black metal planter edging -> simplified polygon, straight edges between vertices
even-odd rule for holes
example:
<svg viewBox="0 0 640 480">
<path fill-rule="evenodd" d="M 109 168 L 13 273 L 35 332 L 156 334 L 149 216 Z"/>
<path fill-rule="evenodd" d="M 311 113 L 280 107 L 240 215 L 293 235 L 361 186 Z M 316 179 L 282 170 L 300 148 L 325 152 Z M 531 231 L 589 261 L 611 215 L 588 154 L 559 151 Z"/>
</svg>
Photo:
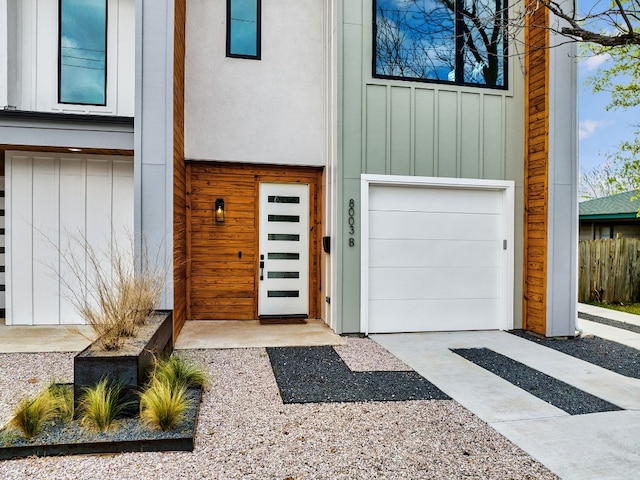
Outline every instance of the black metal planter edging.
<svg viewBox="0 0 640 480">
<path fill-rule="evenodd" d="M 17 458 L 25 458 L 31 456 L 47 456 L 114 453 L 172 451 L 193 451 L 199 410 L 202 398 L 202 389 L 198 389 L 194 407 L 187 413 L 191 427 L 189 431 L 162 437 L 154 438 L 154 431 L 150 429 L 145 438 L 119 439 L 115 437 L 111 440 L 84 441 L 50 444 L 39 443 L 36 437 L 30 444 L 0 446 L 0 460 L 7 460 Z"/>
<path fill-rule="evenodd" d="M 135 393 L 139 391 L 147 380 L 153 367 L 154 358 L 171 354 L 174 346 L 173 331 L 173 315 L 171 310 L 158 310 L 148 319 L 147 323 L 140 328 L 136 337 L 127 340 L 120 349 L 112 351 L 105 351 L 95 342 L 74 357 L 74 397 L 77 406 L 83 388 L 95 386 L 103 377 L 107 377 L 112 381 L 121 383 L 127 393 L 128 399 L 136 404 L 138 399 Z"/>
</svg>

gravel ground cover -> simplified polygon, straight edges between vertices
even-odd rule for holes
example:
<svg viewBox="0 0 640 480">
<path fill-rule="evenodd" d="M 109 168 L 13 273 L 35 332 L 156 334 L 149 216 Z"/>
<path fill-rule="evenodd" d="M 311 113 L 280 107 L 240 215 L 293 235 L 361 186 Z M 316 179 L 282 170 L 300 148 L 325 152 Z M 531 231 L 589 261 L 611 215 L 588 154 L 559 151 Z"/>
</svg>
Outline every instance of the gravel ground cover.
<svg viewBox="0 0 640 480">
<path fill-rule="evenodd" d="M 212 377 L 211 386 L 204 393 L 197 427 L 196 446 L 193 452 L 131 453 L 113 455 L 30 458 L 0 462 L 0 479 L 36 478 L 41 479 L 117 478 L 122 480 L 151 478 L 166 479 L 272 479 L 286 480 L 319 479 L 558 479 L 549 470 L 452 400 L 425 400 L 379 402 L 283 404 L 266 351 L 258 348 L 230 350 L 191 350 L 182 353 L 206 366 Z M 72 355 L 56 354 L 16 355 L 0 355 L 3 371 L 0 381 L 0 418 L 5 421 L 17 399 L 29 390 L 35 392 L 53 376 L 60 380 L 70 381 L 73 366 Z M 382 350 L 370 340 L 348 339 L 347 345 L 336 349 L 353 370 L 370 371 L 366 363 L 375 357 L 378 368 L 384 371 L 399 367 L 397 359 Z"/>
<path fill-rule="evenodd" d="M 606 318 L 593 315 L 581 312 L 578 312 L 578 318 L 579 318 L 610 326 L 621 329 L 627 330 L 636 333 L 640 333 L 640 326 L 624 322 Z"/>
<path fill-rule="evenodd" d="M 515 330 L 510 333 L 585 361 L 628 377 L 640 379 L 640 350 L 605 339 L 593 336 L 588 336 L 563 339 L 544 338 L 519 330 Z"/>
<path fill-rule="evenodd" d="M 617 411 L 622 409 L 615 405 L 537 370 L 487 348 L 466 348 L 464 349 L 452 349 L 453 352 L 476 364 L 546 402 L 572 415 L 578 415 L 601 412 Z"/>
</svg>

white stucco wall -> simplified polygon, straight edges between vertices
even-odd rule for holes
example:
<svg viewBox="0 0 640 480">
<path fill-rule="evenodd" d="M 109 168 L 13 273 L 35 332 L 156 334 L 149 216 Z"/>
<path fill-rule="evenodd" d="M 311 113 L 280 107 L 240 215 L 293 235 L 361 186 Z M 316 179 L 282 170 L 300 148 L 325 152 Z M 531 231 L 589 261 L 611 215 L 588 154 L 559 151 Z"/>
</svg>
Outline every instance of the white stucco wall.
<svg viewBox="0 0 640 480">
<path fill-rule="evenodd" d="M 190 0 L 187 5 L 186 39 L 185 142 L 185 157 L 191 159 L 322 166 L 324 164 L 325 140 L 324 126 L 325 76 L 325 27 L 326 21 L 325 2 L 317 0 L 271 0 L 262 2 L 262 51 L 261 60 L 226 58 L 226 1 Z"/>
<path fill-rule="evenodd" d="M 8 4 L 8 16 L 15 19 L 15 32 L 10 29 L 17 38 L 12 51 L 8 52 L 10 75 L 15 75 L 15 82 L 8 85 L 9 104 L 20 110 L 47 112 L 64 112 L 127 116 L 134 116 L 135 26 L 135 7 L 134 0 L 108 0 L 107 59 L 107 106 L 91 106 L 60 104 L 57 102 L 58 92 L 58 0 L 6 0 Z"/>
</svg>

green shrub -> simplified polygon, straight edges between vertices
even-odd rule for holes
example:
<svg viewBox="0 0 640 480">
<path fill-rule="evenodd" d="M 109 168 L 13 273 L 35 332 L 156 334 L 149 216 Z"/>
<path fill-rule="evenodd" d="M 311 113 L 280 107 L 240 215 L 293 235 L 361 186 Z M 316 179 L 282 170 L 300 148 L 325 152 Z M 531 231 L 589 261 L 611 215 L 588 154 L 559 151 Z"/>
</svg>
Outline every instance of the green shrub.
<svg viewBox="0 0 640 480">
<path fill-rule="evenodd" d="M 190 402 L 186 394 L 187 390 L 186 384 L 178 383 L 171 384 L 165 381 L 153 378 L 148 386 L 140 395 L 140 419 L 150 425 L 159 428 L 165 431 L 173 429 L 183 418 L 186 410 L 190 407 Z"/>
<path fill-rule="evenodd" d="M 123 387 L 120 383 L 110 382 L 108 378 L 104 378 L 94 387 L 88 387 L 83 389 L 83 394 L 79 406 L 82 413 L 81 418 L 81 425 L 101 431 L 107 430 L 112 426 L 117 416 L 129 405 L 121 399 Z"/>
<path fill-rule="evenodd" d="M 33 398 L 28 397 L 22 398 L 13 413 L 13 415 L 8 424 L 11 428 L 19 430 L 26 438 L 31 438 L 37 434 L 45 422 L 56 417 L 57 413 L 57 405 L 56 400 L 51 394 L 49 389 L 45 389 Z"/>
<path fill-rule="evenodd" d="M 183 385 L 187 388 L 194 387 L 199 387 L 204 388 L 208 383 L 208 374 L 203 368 L 198 366 L 194 363 L 179 356 L 173 355 L 165 359 L 161 360 L 157 363 L 153 374 L 153 378 L 171 385 Z"/>
</svg>

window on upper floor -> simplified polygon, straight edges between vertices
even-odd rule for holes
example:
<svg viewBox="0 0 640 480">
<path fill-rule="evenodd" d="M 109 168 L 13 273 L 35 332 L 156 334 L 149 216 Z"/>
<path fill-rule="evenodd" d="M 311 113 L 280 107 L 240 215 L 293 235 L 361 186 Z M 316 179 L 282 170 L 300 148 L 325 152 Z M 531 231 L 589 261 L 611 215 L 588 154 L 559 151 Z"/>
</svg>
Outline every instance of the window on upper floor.
<svg viewBox="0 0 640 480">
<path fill-rule="evenodd" d="M 374 14 L 374 38 L 373 77 L 506 88 L 506 47 L 504 39 L 507 9 L 505 0 L 373 0 Z"/>
<path fill-rule="evenodd" d="M 107 0 L 60 0 L 59 9 L 58 99 L 59 103 L 90 105 L 106 106 L 106 89 L 107 29 Z"/>
<path fill-rule="evenodd" d="M 260 59 L 261 49 L 261 0 L 227 0 L 227 22 L 226 27 L 227 38 L 226 44 L 227 56 L 232 57 L 255 59 Z"/>
</svg>

